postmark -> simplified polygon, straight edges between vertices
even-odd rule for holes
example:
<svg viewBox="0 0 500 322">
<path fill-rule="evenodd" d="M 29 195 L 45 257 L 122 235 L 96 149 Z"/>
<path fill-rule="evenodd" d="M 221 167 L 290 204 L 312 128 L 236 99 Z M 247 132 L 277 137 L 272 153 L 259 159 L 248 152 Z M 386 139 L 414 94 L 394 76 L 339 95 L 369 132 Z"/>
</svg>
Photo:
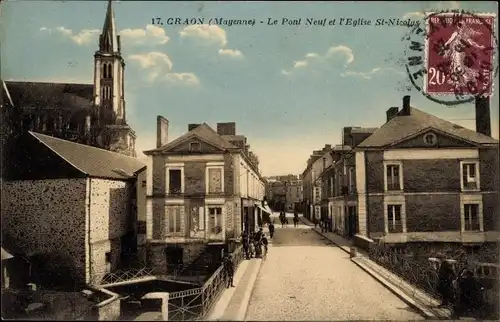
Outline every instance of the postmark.
<svg viewBox="0 0 500 322">
<path fill-rule="evenodd" d="M 496 61 L 498 50 L 498 40 L 495 35 L 495 27 L 496 15 L 489 13 L 478 14 L 459 11 L 437 12 L 426 13 L 423 23 L 416 25 L 404 39 L 407 43 L 405 51 L 405 68 L 410 81 L 415 88 L 432 101 L 446 105 L 456 105 L 472 101 L 476 96 L 491 96 L 494 90 L 494 80 L 498 72 L 498 65 Z"/>
</svg>

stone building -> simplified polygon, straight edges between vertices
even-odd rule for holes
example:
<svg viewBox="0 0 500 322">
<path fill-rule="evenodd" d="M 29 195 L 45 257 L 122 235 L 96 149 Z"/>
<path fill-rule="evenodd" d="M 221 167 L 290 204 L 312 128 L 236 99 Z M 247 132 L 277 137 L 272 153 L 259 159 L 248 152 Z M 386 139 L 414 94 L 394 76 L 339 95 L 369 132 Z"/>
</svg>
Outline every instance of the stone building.
<svg viewBox="0 0 500 322">
<path fill-rule="evenodd" d="M 342 145 L 335 145 L 330 152 L 333 162 L 322 175 L 322 189 L 323 193 L 322 216 L 331 223 L 332 230 L 339 234 L 349 238 L 353 237 L 357 232 L 357 200 L 356 196 L 355 159 L 353 156 L 353 148 L 370 136 L 377 128 L 349 127 L 344 127 L 342 133 Z"/>
<path fill-rule="evenodd" d="M 498 253 L 498 204 L 499 196 L 498 165 L 499 142 L 491 137 L 491 129 L 489 115 L 489 98 L 476 98 L 476 131 L 470 130 L 411 107 L 409 96 L 404 96 L 402 110 L 395 106 L 387 110 L 387 122 L 354 149 L 358 228 L 359 234 L 373 239 L 382 238 L 385 244 L 405 246 L 406 250 L 416 253 L 427 254 L 439 251 L 452 253 L 461 249 L 471 253 Z"/>
<path fill-rule="evenodd" d="M 124 71 L 125 63 L 122 57 L 120 37 L 117 33 L 111 0 L 109 1 L 102 32 L 99 38 L 99 47 L 94 56 L 94 83 L 88 84 L 48 83 L 24 81 L 2 81 L 2 96 L 2 149 L 4 164 L 2 168 L 2 177 L 7 168 L 12 154 L 16 151 L 18 135 L 30 131 L 41 133 L 83 144 L 90 145 L 132 156 L 136 156 L 135 147 L 136 134 L 127 123 L 124 84 L 125 75 Z"/>
<path fill-rule="evenodd" d="M 270 207 L 276 211 L 283 211 L 292 212 L 301 210 L 300 207 L 303 199 L 302 186 L 302 181 L 295 175 L 290 174 L 285 176 L 271 176 L 265 177 L 267 183 L 266 186 L 266 194 Z"/>
<path fill-rule="evenodd" d="M 135 251 L 136 241 L 135 226 L 138 202 L 146 197 L 137 194 L 137 183 L 146 179 L 146 166 L 135 158 L 86 145 L 76 143 L 33 132 L 28 132 L 19 138 L 21 147 L 13 160 L 20 165 L 10 171 L 8 180 L 2 182 L 2 245 L 16 256 L 22 256 L 30 261 L 34 277 L 39 284 L 52 283 L 60 283 L 73 288 L 73 283 L 82 284 L 99 284 L 103 276 L 119 268 L 124 260 Z"/>
<path fill-rule="evenodd" d="M 306 169 L 303 171 L 302 176 L 303 193 L 305 216 L 312 221 L 313 218 L 320 219 L 321 215 L 322 195 L 321 187 L 322 187 L 321 175 L 333 162 L 330 152 L 332 148 L 330 144 L 326 144 L 322 150 L 315 150 L 308 159 Z"/>
<path fill-rule="evenodd" d="M 208 244 L 223 246 L 231 239 L 239 236 L 244 229 L 253 230 L 258 223 L 264 195 L 264 182 L 258 171 L 255 155 L 252 159 L 245 136 L 236 135 L 236 124 L 232 122 L 228 123 L 217 123 L 217 132 L 206 124 L 188 124 L 188 132 L 172 141 L 168 141 L 168 121 L 159 115 L 157 122 L 158 132 L 156 149 L 144 152 L 148 157 L 147 203 L 146 218 L 147 246 L 149 250 L 149 262 L 160 273 L 165 272 L 168 264 L 189 265 L 208 252 Z"/>
</svg>

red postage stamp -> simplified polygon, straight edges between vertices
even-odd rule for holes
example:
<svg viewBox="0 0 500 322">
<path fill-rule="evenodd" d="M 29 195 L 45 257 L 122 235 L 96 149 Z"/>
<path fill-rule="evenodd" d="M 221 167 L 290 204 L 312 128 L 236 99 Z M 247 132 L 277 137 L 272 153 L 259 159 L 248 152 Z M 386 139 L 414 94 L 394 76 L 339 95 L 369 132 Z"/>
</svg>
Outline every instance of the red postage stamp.
<svg viewBox="0 0 500 322">
<path fill-rule="evenodd" d="M 427 94 L 440 95 L 447 95 L 451 94 L 488 96 L 492 94 L 494 75 L 493 67 L 496 46 L 494 35 L 496 14 L 439 13 L 431 13 L 427 15 L 426 24 L 427 34 L 425 46 L 426 69 L 427 73 L 424 82 L 424 89 Z"/>
</svg>

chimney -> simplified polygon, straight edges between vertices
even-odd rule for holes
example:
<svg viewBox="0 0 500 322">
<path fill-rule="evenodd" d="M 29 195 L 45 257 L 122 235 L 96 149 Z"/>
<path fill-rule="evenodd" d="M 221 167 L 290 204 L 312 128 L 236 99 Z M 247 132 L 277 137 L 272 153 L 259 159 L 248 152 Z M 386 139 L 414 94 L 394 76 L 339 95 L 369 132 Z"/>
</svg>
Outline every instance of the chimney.
<svg viewBox="0 0 500 322">
<path fill-rule="evenodd" d="M 407 116 L 411 115 L 410 98 L 412 97 L 408 96 L 404 96 L 403 99 L 403 105 L 402 110 L 400 114 L 400 115 L 404 115 Z"/>
<path fill-rule="evenodd" d="M 325 144 L 325 148 L 326 150 L 330 150 L 332 148 L 331 144 Z"/>
<path fill-rule="evenodd" d="M 165 118 L 159 115 L 157 117 L 157 138 L 156 147 L 159 148 L 167 143 L 168 143 L 168 133 L 169 121 Z"/>
<path fill-rule="evenodd" d="M 399 107 L 391 107 L 386 111 L 386 115 L 387 119 L 386 122 L 389 122 L 399 111 Z"/>
<path fill-rule="evenodd" d="M 475 104 L 476 126 L 476 132 L 489 136 L 491 136 L 491 129 L 490 106 L 490 97 L 475 97 Z"/>
<path fill-rule="evenodd" d="M 201 124 L 188 124 L 188 131 L 191 131 L 199 126 Z"/>
<path fill-rule="evenodd" d="M 236 123 L 234 122 L 226 122 L 224 123 L 217 123 L 217 133 L 220 135 L 236 135 Z"/>
</svg>

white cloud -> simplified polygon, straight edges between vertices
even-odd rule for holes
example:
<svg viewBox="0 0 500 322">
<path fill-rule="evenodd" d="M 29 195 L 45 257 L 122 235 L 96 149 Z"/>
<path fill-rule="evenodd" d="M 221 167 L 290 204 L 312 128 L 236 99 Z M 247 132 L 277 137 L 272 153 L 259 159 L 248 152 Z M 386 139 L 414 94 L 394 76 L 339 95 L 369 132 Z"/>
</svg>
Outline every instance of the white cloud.
<svg viewBox="0 0 500 322">
<path fill-rule="evenodd" d="M 405 19 L 409 19 L 416 20 L 423 19 L 425 16 L 425 12 L 433 11 L 454 10 L 460 9 L 460 2 L 458 1 L 436 1 L 432 2 L 427 2 L 425 3 L 426 5 L 420 13 L 420 11 L 410 12 L 405 13 L 402 18 Z"/>
<path fill-rule="evenodd" d="M 244 56 L 240 50 L 226 49 L 219 49 L 219 54 L 223 56 L 228 56 L 234 58 L 240 58 Z"/>
<path fill-rule="evenodd" d="M 158 45 L 165 44 L 169 41 L 169 37 L 167 36 L 164 28 L 149 24 L 145 28 L 141 29 L 129 29 L 131 28 L 121 30 L 119 33 L 121 37 L 127 45 L 148 45 L 146 44 L 154 45 Z"/>
<path fill-rule="evenodd" d="M 353 77 L 357 77 L 367 79 L 371 79 L 373 75 L 381 71 L 381 68 L 375 68 L 370 71 L 366 72 L 363 72 L 347 71 L 340 74 L 341 77 L 349 77 L 349 76 Z"/>
<path fill-rule="evenodd" d="M 224 48 L 227 44 L 227 36 L 225 30 L 218 26 L 214 25 L 200 24 L 202 25 L 191 25 L 184 28 L 180 31 L 180 38 L 191 38 L 200 39 L 210 43 L 215 43 Z"/>
<path fill-rule="evenodd" d="M 142 29 L 130 29 L 130 28 L 122 30 L 119 33 L 126 43 L 128 45 L 159 45 L 167 43 L 170 39 L 166 34 L 164 29 L 160 27 L 152 25 L 146 25 L 146 27 Z M 97 29 L 84 29 L 75 34 L 71 29 L 60 26 L 55 28 L 41 27 L 39 31 L 51 33 L 56 33 L 71 40 L 78 45 L 87 45 L 93 43 L 97 43 L 97 37 L 101 31 Z"/>
<path fill-rule="evenodd" d="M 188 85 L 197 85 L 199 84 L 199 80 L 197 76 L 195 74 L 191 73 L 169 73 L 165 76 L 167 81 L 175 83 L 180 83 Z"/>
<path fill-rule="evenodd" d="M 305 55 L 303 59 L 294 62 L 292 68 L 289 70 L 282 70 L 282 74 L 287 75 L 291 75 L 295 71 L 299 69 L 304 69 L 316 63 L 326 63 L 335 57 L 343 57 L 345 60 L 344 67 L 346 67 L 354 61 L 354 57 L 352 49 L 344 45 L 330 47 L 324 55 L 321 55 L 317 53 L 309 53 Z"/>
<path fill-rule="evenodd" d="M 173 64 L 169 56 L 164 53 L 158 52 L 150 52 L 143 54 L 137 54 L 131 55 L 127 58 L 133 62 L 138 64 L 147 74 L 147 81 L 151 82 L 164 81 L 172 84 L 193 85 L 199 85 L 199 78 L 194 73 L 177 73 L 172 71 Z"/>
<path fill-rule="evenodd" d="M 244 57 L 243 53 L 239 50 L 226 48 L 228 41 L 226 31 L 219 26 L 215 25 L 199 24 L 201 25 L 191 25 L 184 28 L 179 32 L 181 38 L 191 39 L 202 42 L 209 45 L 214 45 L 219 47 L 219 55 L 232 58 L 242 58 Z"/>
<path fill-rule="evenodd" d="M 91 43 L 99 33 L 99 29 L 84 29 L 75 34 L 71 29 L 64 28 L 66 27 L 58 26 L 60 27 L 53 28 L 41 27 L 39 31 L 51 33 L 56 33 L 68 38 L 72 41 L 78 45 L 87 45 Z"/>
</svg>

